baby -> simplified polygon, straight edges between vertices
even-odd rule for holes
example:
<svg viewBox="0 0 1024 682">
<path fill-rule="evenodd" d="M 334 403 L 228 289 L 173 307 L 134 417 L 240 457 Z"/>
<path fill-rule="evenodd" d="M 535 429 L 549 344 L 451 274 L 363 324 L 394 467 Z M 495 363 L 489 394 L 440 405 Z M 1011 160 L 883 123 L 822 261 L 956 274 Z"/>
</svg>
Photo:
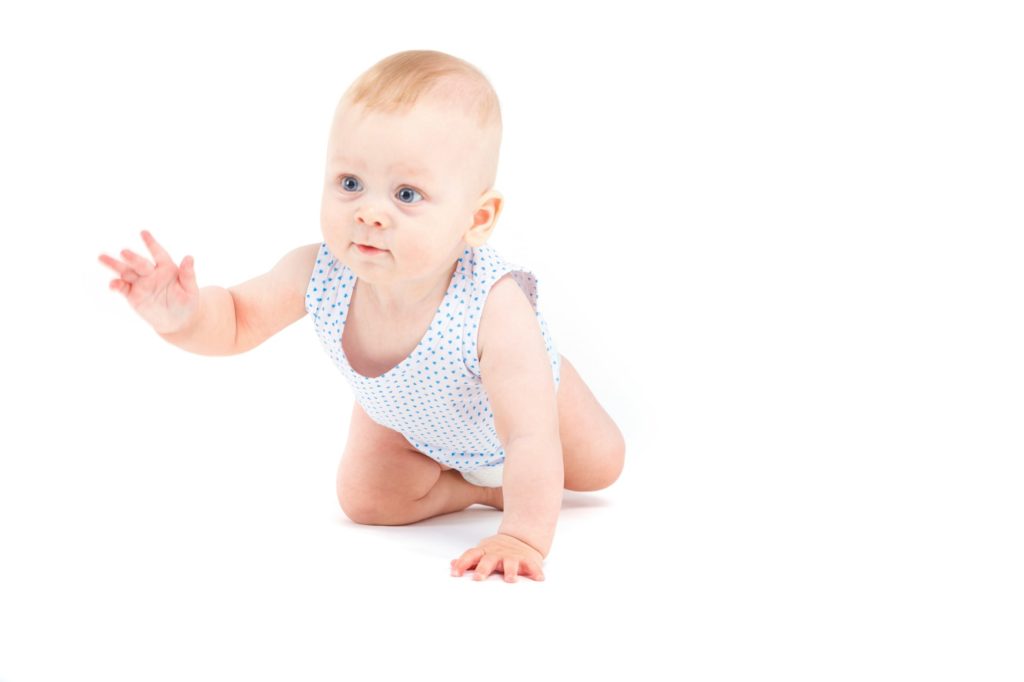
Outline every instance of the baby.
<svg viewBox="0 0 1024 682">
<path fill-rule="evenodd" d="M 451 562 L 452 576 L 474 569 L 475 580 L 499 570 L 510 583 L 520 575 L 543 581 L 542 561 L 550 551 L 564 490 L 593 491 L 612 485 L 622 471 L 625 447 L 622 434 L 566 358 L 556 352 L 538 305 L 537 278 L 528 270 L 505 262 L 488 242 L 504 203 L 494 186 L 502 129 L 498 98 L 485 76 L 469 63 L 438 51 L 401 51 L 380 61 L 355 81 L 339 100 L 329 135 L 321 210 L 322 240 L 290 251 L 267 273 L 228 289 L 216 286 L 198 287 L 191 255 L 176 263 L 147 230 L 141 233 L 152 261 L 124 248 L 121 261 L 102 254 L 99 260 L 120 275 L 109 283 L 165 341 L 203 356 L 245 353 L 309 312 L 324 348 L 352 386 L 356 399 L 336 483 L 341 510 L 357 524 L 405 525 L 479 504 L 504 510 L 500 529 Z"/>
</svg>

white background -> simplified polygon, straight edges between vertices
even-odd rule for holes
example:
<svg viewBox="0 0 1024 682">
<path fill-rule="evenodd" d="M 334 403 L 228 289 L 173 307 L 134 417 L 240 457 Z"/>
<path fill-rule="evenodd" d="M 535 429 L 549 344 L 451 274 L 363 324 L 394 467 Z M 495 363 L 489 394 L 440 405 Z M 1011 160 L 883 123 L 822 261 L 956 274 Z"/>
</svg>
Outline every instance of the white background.
<svg viewBox="0 0 1024 682">
<path fill-rule="evenodd" d="M 0 10 L 3 370 L 0 472 L 0 680 L 370 680 L 417 674 L 456 679 L 548 679 L 554 676 L 713 680 L 1019 680 L 1023 674 L 1022 503 L 1024 122 L 1022 23 L 1006 3 L 963 2 L 530 4 L 353 2 L 265 4 L 33 3 Z M 480 506 L 406 527 L 355 526 L 338 508 L 333 487 L 353 396 L 304 319 L 242 357 L 214 358 L 188 354 L 163 342 L 107 285 L 113 274 L 96 259 L 126 247 L 146 254 L 138 231 L 150 229 L 176 259 L 193 254 L 200 285 L 232 286 L 268 270 L 287 250 L 319 239 L 319 204 L 328 124 L 343 88 L 375 61 L 405 49 L 438 49 L 467 59 L 489 76 L 501 99 L 505 130 L 498 184 L 507 203 L 491 245 L 540 276 L 541 303 L 556 341 L 627 435 L 627 469 L 611 489 L 567 495 L 543 582 L 452 579 L 448 562 L 497 529 L 501 513 Z"/>
</svg>

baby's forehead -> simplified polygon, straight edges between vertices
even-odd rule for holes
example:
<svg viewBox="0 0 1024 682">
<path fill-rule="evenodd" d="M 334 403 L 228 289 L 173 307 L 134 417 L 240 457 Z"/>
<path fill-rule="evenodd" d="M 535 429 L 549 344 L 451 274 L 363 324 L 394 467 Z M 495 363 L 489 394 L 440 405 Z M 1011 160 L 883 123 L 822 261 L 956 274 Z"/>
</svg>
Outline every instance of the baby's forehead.
<svg viewBox="0 0 1024 682">
<path fill-rule="evenodd" d="M 410 105 L 400 106 L 393 105 L 385 108 L 369 108 L 358 104 L 344 110 L 336 120 L 342 124 L 356 125 L 367 121 L 392 123 L 404 127 L 419 125 L 440 126 L 447 129 L 457 129 L 471 131 L 481 128 L 466 112 L 451 104 L 432 100 L 420 100 Z"/>
<path fill-rule="evenodd" d="M 398 167 L 404 165 L 429 171 L 432 167 L 451 180 L 465 175 L 473 185 L 478 184 L 480 177 L 489 178 L 494 175 L 501 138 L 500 122 L 489 127 L 482 125 L 478 119 L 457 107 L 441 101 L 427 99 L 402 107 L 374 108 L 356 104 L 347 109 L 340 107 L 331 138 L 330 156 L 346 157 L 363 146 L 359 143 L 367 139 L 356 130 L 368 121 L 376 129 L 373 144 L 387 144 L 390 150 L 388 161 Z M 375 155 L 380 151 L 370 147 L 363 152 Z M 418 134 L 417 125 L 422 125 L 423 136 Z"/>
<path fill-rule="evenodd" d="M 500 142 L 500 130 L 488 130 L 456 108 L 449 106 L 417 103 L 408 108 L 378 110 L 359 107 L 339 113 L 334 122 L 334 133 L 341 133 L 343 137 L 358 136 L 356 130 L 367 124 L 382 128 L 381 132 L 391 144 L 399 146 L 405 143 L 421 148 L 438 150 L 438 144 L 465 147 L 462 154 L 481 155 L 493 143 Z M 429 138 L 412 134 L 420 131 Z"/>
</svg>

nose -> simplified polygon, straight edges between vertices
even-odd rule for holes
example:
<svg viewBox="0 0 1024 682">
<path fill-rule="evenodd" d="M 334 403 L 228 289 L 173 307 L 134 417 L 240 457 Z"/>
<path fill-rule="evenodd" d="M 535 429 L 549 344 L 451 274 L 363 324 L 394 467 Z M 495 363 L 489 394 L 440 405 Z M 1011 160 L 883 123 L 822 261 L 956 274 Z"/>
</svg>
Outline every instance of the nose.
<svg viewBox="0 0 1024 682">
<path fill-rule="evenodd" d="M 380 214 L 378 210 L 368 206 L 363 206 L 357 211 L 356 218 L 357 222 L 368 225 L 372 227 L 382 227 L 383 225 Z"/>
</svg>

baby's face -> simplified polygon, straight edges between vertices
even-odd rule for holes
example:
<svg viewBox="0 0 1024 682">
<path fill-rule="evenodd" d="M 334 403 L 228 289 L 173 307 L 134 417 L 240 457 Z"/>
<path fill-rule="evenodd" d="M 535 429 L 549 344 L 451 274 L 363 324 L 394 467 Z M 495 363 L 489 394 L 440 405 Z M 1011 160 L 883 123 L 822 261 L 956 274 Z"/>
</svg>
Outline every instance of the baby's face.
<svg viewBox="0 0 1024 682">
<path fill-rule="evenodd" d="M 468 233 L 488 188 L 484 186 L 480 169 L 486 166 L 487 145 L 476 127 L 459 113 L 429 102 L 418 102 L 412 110 L 400 113 L 366 112 L 361 105 L 339 107 L 330 133 L 321 214 L 322 235 L 332 253 L 359 277 L 378 284 L 436 277 L 441 269 L 449 268 L 466 248 Z M 385 251 L 366 255 L 356 244 L 376 246 Z"/>
</svg>

